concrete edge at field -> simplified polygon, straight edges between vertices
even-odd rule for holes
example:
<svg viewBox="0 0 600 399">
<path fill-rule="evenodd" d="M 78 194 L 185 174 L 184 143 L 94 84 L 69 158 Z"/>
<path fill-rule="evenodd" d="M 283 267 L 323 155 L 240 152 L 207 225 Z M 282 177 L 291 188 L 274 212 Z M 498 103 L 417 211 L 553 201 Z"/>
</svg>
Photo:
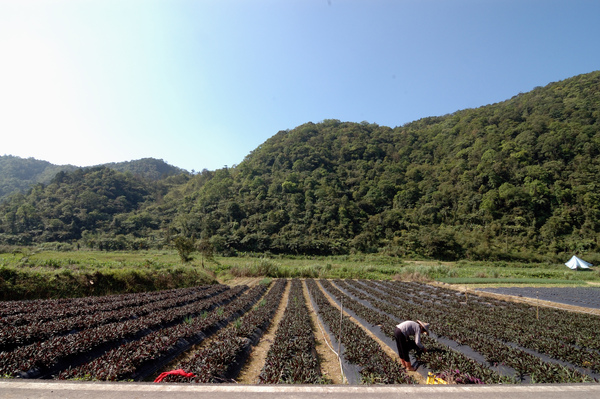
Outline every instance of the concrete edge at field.
<svg viewBox="0 0 600 399">
<path fill-rule="evenodd" d="M 58 392 L 95 391 L 106 393 L 134 393 L 141 394 L 145 392 L 160 393 L 216 393 L 287 394 L 293 393 L 320 394 L 361 394 L 428 393 L 468 393 L 488 394 L 509 393 L 515 394 L 524 393 L 562 392 L 600 394 L 600 384 L 542 384 L 520 385 L 387 385 L 366 386 L 350 385 L 264 385 L 212 384 L 177 384 L 90 382 L 78 381 L 35 381 L 7 380 L 0 382 L 0 394 L 6 390 L 10 390 L 14 393 L 35 390 L 42 390 Z"/>
</svg>

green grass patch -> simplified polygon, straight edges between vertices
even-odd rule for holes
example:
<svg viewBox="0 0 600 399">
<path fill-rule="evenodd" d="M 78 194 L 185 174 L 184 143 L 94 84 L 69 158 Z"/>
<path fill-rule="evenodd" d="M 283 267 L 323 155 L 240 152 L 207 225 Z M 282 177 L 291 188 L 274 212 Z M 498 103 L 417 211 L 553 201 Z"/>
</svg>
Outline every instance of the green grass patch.
<svg viewBox="0 0 600 399">
<path fill-rule="evenodd" d="M 224 283 L 236 277 L 279 278 L 337 278 L 427 281 L 439 281 L 455 284 L 505 284 L 583 285 L 587 283 L 600 284 L 600 272 L 597 268 L 587 271 L 572 271 L 561 263 L 544 263 L 497 261 L 492 262 L 463 260 L 456 262 L 443 262 L 432 260 L 411 260 L 378 254 L 358 254 L 322 257 L 316 256 L 265 255 L 258 254 L 234 257 L 217 257 L 210 261 L 205 260 L 203 269 L 200 258 L 184 264 L 175 250 L 119 251 L 110 252 L 86 250 L 60 251 L 34 247 L 12 247 L 0 252 L 0 299 L 22 299 L 98 295 L 191 286 L 202 282 L 219 280 Z"/>
<path fill-rule="evenodd" d="M 398 260 L 391 262 L 366 262 L 367 257 L 292 257 L 288 256 L 282 257 L 248 257 L 217 258 L 215 263 L 207 266 L 216 276 L 225 281 L 237 277 L 301 278 L 354 278 L 377 279 L 390 279 L 401 271 L 403 262 Z"/>
<path fill-rule="evenodd" d="M 182 264 L 176 261 L 178 255 L 143 252 L 104 252 L 82 251 L 65 252 L 49 251 L 34 251 L 30 249 L 0 254 L 0 300 L 12 300 L 79 297 L 150 291 L 187 287 L 214 283 L 216 280 L 211 272 L 193 264 Z"/>
</svg>

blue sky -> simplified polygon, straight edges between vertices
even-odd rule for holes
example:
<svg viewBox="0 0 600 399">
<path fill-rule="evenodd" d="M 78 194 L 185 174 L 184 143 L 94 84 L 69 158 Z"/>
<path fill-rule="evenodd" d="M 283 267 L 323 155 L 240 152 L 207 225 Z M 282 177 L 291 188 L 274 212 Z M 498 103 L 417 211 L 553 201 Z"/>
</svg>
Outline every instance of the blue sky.
<svg viewBox="0 0 600 399">
<path fill-rule="evenodd" d="M 32 157 L 57 164 L 90 165 L 153 157 L 188 170 L 216 169 L 240 163 L 247 154 L 279 131 L 326 119 L 374 123 L 394 127 L 421 118 L 499 102 L 542 85 L 600 69 L 600 0 L 563 0 L 223 0 L 0 0 L 0 154 Z"/>
</svg>

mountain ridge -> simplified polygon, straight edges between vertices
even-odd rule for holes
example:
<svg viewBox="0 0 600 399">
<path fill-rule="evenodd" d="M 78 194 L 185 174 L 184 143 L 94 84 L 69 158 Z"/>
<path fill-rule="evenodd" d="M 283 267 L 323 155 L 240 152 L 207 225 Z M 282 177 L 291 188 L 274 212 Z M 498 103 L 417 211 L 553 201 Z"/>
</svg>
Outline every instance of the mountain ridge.
<svg viewBox="0 0 600 399">
<path fill-rule="evenodd" d="M 0 202 L 11 194 L 17 192 L 24 193 L 34 185 L 39 183 L 48 184 L 59 171 L 71 172 L 77 169 L 94 168 L 94 167 L 105 166 L 119 171 L 132 173 L 151 180 L 159 180 L 165 177 L 181 173 L 189 173 L 182 169 L 168 164 L 161 159 L 149 158 L 142 158 L 137 160 L 109 163 L 85 167 L 76 166 L 68 164 L 56 165 L 44 160 L 39 160 L 32 157 L 24 158 L 12 155 L 4 155 L 0 157 Z"/>
</svg>

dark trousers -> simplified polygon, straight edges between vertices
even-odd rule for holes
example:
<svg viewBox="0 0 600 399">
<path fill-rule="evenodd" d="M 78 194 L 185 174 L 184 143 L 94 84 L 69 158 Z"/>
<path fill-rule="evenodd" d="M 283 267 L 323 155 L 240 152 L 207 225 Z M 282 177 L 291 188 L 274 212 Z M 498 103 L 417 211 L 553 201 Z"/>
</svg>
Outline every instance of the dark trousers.
<svg viewBox="0 0 600 399">
<path fill-rule="evenodd" d="M 413 340 L 407 338 L 404 334 L 400 329 L 396 327 L 395 330 L 395 337 L 398 350 L 399 357 L 406 362 L 410 362 L 409 353 L 411 349 L 417 349 L 417 347 Z"/>
</svg>

